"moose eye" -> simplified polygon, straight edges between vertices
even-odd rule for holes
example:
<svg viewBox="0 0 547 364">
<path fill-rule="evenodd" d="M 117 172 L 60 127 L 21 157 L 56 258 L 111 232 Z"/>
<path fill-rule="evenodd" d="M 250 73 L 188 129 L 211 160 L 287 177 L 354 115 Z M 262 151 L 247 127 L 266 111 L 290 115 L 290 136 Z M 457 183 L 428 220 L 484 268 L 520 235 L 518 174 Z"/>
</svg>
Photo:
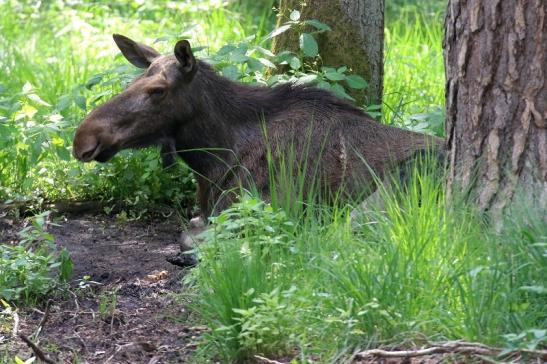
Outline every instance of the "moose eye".
<svg viewBox="0 0 547 364">
<path fill-rule="evenodd" d="M 149 89 L 149 93 L 150 97 L 157 98 L 161 98 L 166 94 L 166 90 L 163 88 L 154 88 L 150 90 Z"/>
</svg>

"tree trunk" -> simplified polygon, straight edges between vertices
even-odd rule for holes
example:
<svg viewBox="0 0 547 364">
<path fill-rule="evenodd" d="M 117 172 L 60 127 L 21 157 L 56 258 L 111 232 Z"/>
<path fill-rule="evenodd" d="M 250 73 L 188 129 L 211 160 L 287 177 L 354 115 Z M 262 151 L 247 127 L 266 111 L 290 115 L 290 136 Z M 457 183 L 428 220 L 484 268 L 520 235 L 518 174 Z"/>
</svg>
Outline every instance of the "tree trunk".
<svg viewBox="0 0 547 364">
<path fill-rule="evenodd" d="M 449 0 L 445 24 L 444 50 L 446 71 L 446 100 L 447 108 L 446 131 L 450 162 L 448 186 L 450 193 L 462 192 L 469 193 L 482 211 L 490 211 L 495 219 L 509 206 L 517 191 L 521 191 L 541 207 L 547 207 L 547 150 L 546 107 L 547 98 L 546 83 L 547 63 L 544 55 L 547 38 L 545 0 Z"/>
<path fill-rule="evenodd" d="M 384 0 L 307 0 L 304 6 L 302 0 L 280 0 L 278 25 L 284 24 L 292 10 L 300 10 L 304 20 L 311 19 L 316 19 L 330 26 L 332 31 L 321 34 L 318 38 L 319 50 L 323 65 L 328 66 L 348 66 L 354 74 L 362 76 L 369 84 L 365 90 L 350 90 L 350 94 L 355 98 L 359 104 L 381 104 L 383 88 L 383 53 L 384 31 Z M 285 50 L 298 50 L 298 35 L 291 32 L 286 32 L 274 38 L 273 49 L 275 53 Z"/>
</svg>

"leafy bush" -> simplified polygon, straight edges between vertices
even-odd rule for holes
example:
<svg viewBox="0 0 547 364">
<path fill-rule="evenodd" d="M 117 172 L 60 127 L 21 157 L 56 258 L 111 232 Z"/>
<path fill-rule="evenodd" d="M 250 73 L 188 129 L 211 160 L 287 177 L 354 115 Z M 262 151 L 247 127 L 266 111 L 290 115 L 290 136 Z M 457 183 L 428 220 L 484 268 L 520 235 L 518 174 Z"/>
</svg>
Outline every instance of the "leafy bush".
<svg viewBox="0 0 547 364">
<path fill-rule="evenodd" d="M 342 98 L 355 101 L 347 92 L 347 88 L 362 89 L 367 87 L 367 83 L 361 76 L 354 74 L 349 74 L 346 66 L 337 67 L 319 66 L 319 59 L 320 51 L 315 37 L 320 34 L 331 30 L 329 26 L 315 19 L 301 20 L 299 12 L 295 10 L 291 13 L 290 20 L 272 31 L 262 39 L 251 37 L 241 42 L 228 44 L 220 48 L 217 53 L 210 56 L 210 62 L 218 68 L 223 75 L 234 80 L 242 80 L 253 83 L 271 86 L 286 82 L 315 85 L 333 92 Z M 298 52 L 282 51 L 276 54 L 263 47 L 271 39 L 287 31 L 292 28 L 300 32 Z M 272 74 L 271 71 L 280 67 L 287 69 L 282 73 Z M 315 30 L 311 32 L 303 31 L 307 25 Z"/>
<path fill-rule="evenodd" d="M 212 220 L 212 228 L 204 233 L 204 245 L 198 251 L 202 261 L 192 273 L 193 281 L 197 284 L 200 298 L 195 304 L 198 311 L 205 317 L 212 331 L 208 336 L 208 343 L 204 350 L 211 346 L 226 359 L 243 359 L 254 353 L 281 355 L 295 345 L 297 337 L 294 314 L 302 307 L 303 303 L 294 299 L 298 290 L 290 281 L 283 281 L 279 279 L 288 268 L 283 259 L 286 254 L 297 254 L 293 248 L 294 224 L 289 220 L 284 212 L 248 195 L 242 195 L 241 200 Z"/>
<path fill-rule="evenodd" d="M 48 294 L 61 283 L 67 282 L 72 273 L 72 262 L 68 252 L 64 248 L 60 250 L 56 247 L 53 236 L 44 230 L 47 213 L 43 213 L 31 219 L 31 225 L 25 228 L 19 233 L 21 239 L 18 245 L 0 244 L 0 298 L 8 301 L 32 304 Z"/>
</svg>

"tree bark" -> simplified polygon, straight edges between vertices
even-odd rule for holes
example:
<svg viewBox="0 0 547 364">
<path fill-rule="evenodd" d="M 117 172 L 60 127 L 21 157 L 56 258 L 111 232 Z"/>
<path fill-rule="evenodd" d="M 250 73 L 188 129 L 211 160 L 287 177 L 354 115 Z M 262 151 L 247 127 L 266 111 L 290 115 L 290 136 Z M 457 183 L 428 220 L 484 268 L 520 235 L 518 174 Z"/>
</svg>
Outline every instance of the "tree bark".
<svg viewBox="0 0 547 364">
<path fill-rule="evenodd" d="M 318 38 L 319 50 L 323 65 L 336 67 L 344 65 L 349 67 L 353 73 L 362 76 L 369 84 L 365 90 L 350 90 L 350 94 L 355 98 L 359 104 L 381 104 L 383 88 L 383 53 L 384 31 L 384 0 L 308 0 L 304 2 L 300 0 L 280 0 L 278 25 L 284 24 L 292 10 L 300 10 L 303 19 L 316 19 L 330 26 L 332 31 L 321 34 Z M 285 50 L 298 50 L 298 35 L 289 31 L 274 38 L 273 47 L 274 53 Z"/>
<path fill-rule="evenodd" d="M 543 208 L 547 208 L 547 153 L 546 104 L 547 100 L 545 47 L 547 39 L 545 14 L 546 8 L 544 0 L 449 0 L 445 24 L 444 50 L 446 73 L 446 103 L 447 107 L 446 132 L 450 163 L 448 186 L 449 194 L 468 193 L 482 211 L 490 211 L 497 223 L 501 214 L 521 192 Z"/>
</svg>

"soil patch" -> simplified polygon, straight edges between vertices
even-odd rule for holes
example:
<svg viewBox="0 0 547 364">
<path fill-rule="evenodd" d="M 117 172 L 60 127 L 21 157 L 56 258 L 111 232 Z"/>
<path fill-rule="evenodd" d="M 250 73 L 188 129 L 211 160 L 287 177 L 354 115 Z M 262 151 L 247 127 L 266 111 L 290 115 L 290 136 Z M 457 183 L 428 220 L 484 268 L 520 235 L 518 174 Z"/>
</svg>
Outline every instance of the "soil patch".
<svg viewBox="0 0 547 364">
<path fill-rule="evenodd" d="M 78 363 L 186 363 L 196 346 L 196 341 L 203 329 L 193 324 L 184 300 L 174 294 L 180 291 L 180 282 L 185 271 L 167 262 L 166 258 L 176 255 L 179 250 L 177 238 L 181 229 L 180 222 L 174 215 L 142 221 L 121 222 L 110 216 L 81 215 L 62 218 L 58 226 L 50 225 L 48 229 L 58 244 L 68 249 L 74 263 L 74 274 L 70 292 L 64 297 L 57 297 L 37 308 L 29 309 L 23 308 L 18 311 L 19 321 L 18 332 L 30 337 L 54 362 Z M 19 338 L 12 338 L 10 333 L 2 333 L 0 328 L 0 353 L 7 351 L 12 357 L 28 358 L 34 354 Z M 4 220 L 0 227 L 3 242 L 13 240 L 24 223 Z M 39 336 L 34 336 L 39 329 Z"/>
</svg>

